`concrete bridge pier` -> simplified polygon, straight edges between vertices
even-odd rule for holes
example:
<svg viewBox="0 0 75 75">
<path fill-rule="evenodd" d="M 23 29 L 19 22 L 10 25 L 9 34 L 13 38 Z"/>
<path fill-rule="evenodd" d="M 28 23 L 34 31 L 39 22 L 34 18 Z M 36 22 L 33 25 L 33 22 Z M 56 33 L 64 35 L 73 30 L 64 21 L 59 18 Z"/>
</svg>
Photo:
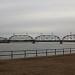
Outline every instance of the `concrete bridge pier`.
<svg viewBox="0 0 75 75">
<path fill-rule="evenodd" d="M 60 42 L 61 45 L 63 43 L 61 39 Z"/>
<path fill-rule="evenodd" d="M 32 44 L 35 44 L 35 40 L 34 41 L 33 39 Z"/>
</svg>

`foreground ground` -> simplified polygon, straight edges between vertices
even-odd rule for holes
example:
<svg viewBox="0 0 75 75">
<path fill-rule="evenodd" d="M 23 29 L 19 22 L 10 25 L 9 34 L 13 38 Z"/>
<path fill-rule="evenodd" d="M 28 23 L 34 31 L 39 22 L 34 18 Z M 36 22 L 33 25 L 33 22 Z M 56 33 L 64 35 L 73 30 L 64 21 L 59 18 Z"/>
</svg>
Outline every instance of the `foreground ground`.
<svg viewBox="0 0 75 75">
<path fill-rule="evenodd" d="M 34 58 L 24 59 L 10 60 L 4 60 L 6 61 L 0 60 L 0 75 L 75 75 L 75 55 L 70 55 L 72 56 L 69 55 L 65 55 L 67 56 L 60 56 L 46 57 Z"/>
</svg>

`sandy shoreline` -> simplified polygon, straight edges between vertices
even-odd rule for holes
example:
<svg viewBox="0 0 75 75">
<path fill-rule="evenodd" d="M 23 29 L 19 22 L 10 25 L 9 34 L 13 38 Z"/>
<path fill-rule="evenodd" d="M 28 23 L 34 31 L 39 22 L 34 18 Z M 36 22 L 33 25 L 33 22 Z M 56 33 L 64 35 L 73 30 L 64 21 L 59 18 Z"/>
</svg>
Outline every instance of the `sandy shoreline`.
<svg viewBox="0 0 75 75">
<path fill-rule="evenodd" d="M 0 60 L 0 75 L 75 75 L 75 55 L 74 54 L 72 55 L 58 56 L 44 57 L 40 57 L 25 59 L 21 59 L 7 60 Z"/>
</svg>

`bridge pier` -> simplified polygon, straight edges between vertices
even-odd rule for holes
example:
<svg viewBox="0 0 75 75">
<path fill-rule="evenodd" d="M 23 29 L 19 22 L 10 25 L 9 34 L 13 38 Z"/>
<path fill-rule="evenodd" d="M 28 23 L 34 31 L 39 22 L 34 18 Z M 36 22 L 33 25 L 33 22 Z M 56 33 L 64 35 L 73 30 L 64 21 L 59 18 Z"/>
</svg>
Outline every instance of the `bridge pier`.
<svg viewBox="0 0 75 75">
<path fill-rule="evenodd" d="M 63 43 L 61 39 L 60 44 L 62 44 Z"/>
<path fill-rule="evenodd" d="M 35 40 L 34 41 L 33 39 L 32 44 L 35 44 Z"/>
</svg>

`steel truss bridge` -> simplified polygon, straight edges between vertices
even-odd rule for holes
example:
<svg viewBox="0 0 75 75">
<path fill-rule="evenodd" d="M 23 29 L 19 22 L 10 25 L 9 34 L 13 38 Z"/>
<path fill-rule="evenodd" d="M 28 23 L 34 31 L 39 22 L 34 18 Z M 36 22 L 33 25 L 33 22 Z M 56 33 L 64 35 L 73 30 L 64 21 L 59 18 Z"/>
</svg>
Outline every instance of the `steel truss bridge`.
<svg viewBox="0 0 75 75">
<path fill-rule="evenodd" d="M 18 42 L 32 42 L 34 44 L 37 42 L 59 42 L 61 44 L 64 42 L 75 42 L 75 34 L 71 34 L 73 35 L 69 35 L 63 36 L 61 39 L 59 36 L 53 35 L 42 35 L 36 36 L 34 39 L 32 36 L 26 35 L 15 35 L 11 36 L 8 38 L 0 37 L 0 43 L 5 43 Z"/>
</svg>

